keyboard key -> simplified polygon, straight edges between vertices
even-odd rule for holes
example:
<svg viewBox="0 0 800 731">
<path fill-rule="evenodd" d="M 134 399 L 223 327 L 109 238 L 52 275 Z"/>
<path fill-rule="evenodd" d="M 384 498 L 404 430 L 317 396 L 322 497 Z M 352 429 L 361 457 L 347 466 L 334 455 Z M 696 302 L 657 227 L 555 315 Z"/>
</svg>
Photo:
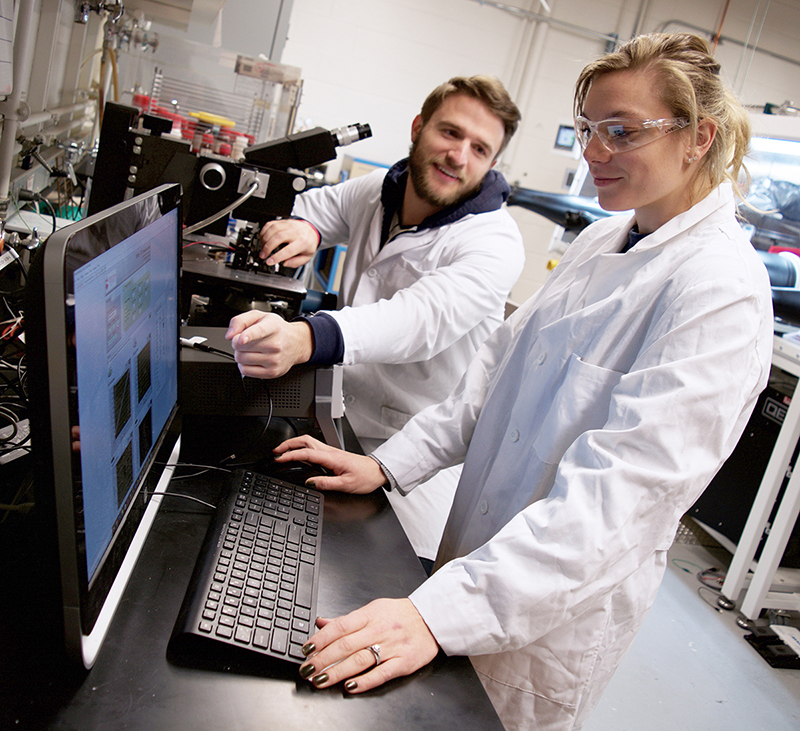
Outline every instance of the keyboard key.
<svg viewBox="0 0 800 731">
<path fill-rule="evenodd" d="M 292 623 L 292 629 L 296 631 L 304 633 L 308 636 L 310 628 L 310 622 L 295 617 Z"/>
<path fill-rule="evenodd" d="M 276 628 L 273 631 L 272 641 L 270 648 L 272 651 L 280 655 L 285 655 L 288 648 L 288 640 L 289 634 L 287 630 Z"/>
<path fill-rule="evenodd" d="M 314 574 L 313 567 L 306 563 L 301 563 L 299 567 L 297 588 L 295 600 L 298 605 L 307 609 L 312 609 L 312 604 L 313 584 Z"/>
<path fill-rule="evenodd" d="M 253 636 L 253 645 L 257 647 L 265 649 L 269 647 L 270 639 L 270 634 L 268 630 L 262 629 L 255 629 Z"/>
<path fill-rule="evenodd" d="M 239 626 L 237 627 L 235 632 L 234 639 L 238 642 L 246 644 L 250 643 L 253 632 L 251 628 Z"/>
</svg>

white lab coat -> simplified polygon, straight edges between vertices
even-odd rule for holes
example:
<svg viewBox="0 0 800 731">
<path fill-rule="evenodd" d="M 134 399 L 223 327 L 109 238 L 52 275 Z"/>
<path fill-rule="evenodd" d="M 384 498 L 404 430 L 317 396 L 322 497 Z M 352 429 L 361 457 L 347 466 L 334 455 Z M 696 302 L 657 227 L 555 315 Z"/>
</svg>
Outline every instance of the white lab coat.
<svg viewBox="0 0 800 731">
<path fill-rule="evenodd" d="M 466 460 L 437 561 L 438 571 L 410 597 L 446 653 L 469 655 L 507 729 L 551 731 L 580 728 L 624 655 L 655 597 L 678 522 L 734 448 L 769 373 L 772 337 L 771 299 L 767 272 L 735 220 L 732 187 L 725 183 L 705 199 L 639 242 L 629 253 L 619 253 L 633 221 L 620 215 L 593 224 L 573 243 L 542 289 L 487 340 L 451 399 L 422 413 L 374 454 L 407 489 L 424 480 L 439 467 Z"/>
<path fill-rule="evenodd" d="M 444 399 L 455 386 L 481 344 L 502 323 L 506 300 L 524 265 L 524 247 L 518 227 L 505 208 L 463 217 L 454 223 L 398 236 L 379 248 L 382 220 L 381 191 L 385 171 L 377 171 L 347 182 L 308 191 L 296 199 L 293 214 L 312 222 L 320 231 L 323 245 L 348 244 L 339 295 L 339 311 L 328 313 L 336 319 L 345 342 L 343 388 L 347 418 L 368 453 L 401 428 L 419 410 Z M 409 498 L 397 493 L 388 496 L 418 556 L 435 557 L 461 467 L 455 467 L 449 473 L 438 476 L 425 492 Z"/>
</svg>

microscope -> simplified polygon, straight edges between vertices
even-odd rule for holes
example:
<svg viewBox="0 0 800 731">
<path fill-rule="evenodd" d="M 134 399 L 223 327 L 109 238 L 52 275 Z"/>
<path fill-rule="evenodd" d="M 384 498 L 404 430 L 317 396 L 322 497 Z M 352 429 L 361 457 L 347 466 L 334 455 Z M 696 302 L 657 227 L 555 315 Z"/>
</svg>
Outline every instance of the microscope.
<svg viewBox="0 0 800 731">
<path fill-rule="evenodd" d="M 319 127 L 246 147 L 237 158 L 197 148 L 190 140 L 171 136 L 172 120 L 160 116 L 141 112 L 138 108 L 108 102 L 105 107 L 87 207 L 89 215 L 166 182 L 181 183 L 183 194 L 184 249 L 182 260 L 182 294 L 181 313 L 185 322 L 189 317 L 193 294 L 208 301 L 203 313 L 203 324 L 227 324 L 231 316 L 254 307 L 278 312 L 287 318 L 297 315 L 308 292 L 291 269 L 268 267 L 258 256 L 260 247 L 258 233 L 266 221 L 290 217 L 296 196 L 312 183 L 306 171 L 335 158 L 337 148 L 372 136 L 369 125 L 359 124 L 328 130 Z M 231 242 L 228 235 L 229 218 L 245 222 Z M 211 243 L 203 243 L 201 234 L 207 236 Z"/>
</svg>

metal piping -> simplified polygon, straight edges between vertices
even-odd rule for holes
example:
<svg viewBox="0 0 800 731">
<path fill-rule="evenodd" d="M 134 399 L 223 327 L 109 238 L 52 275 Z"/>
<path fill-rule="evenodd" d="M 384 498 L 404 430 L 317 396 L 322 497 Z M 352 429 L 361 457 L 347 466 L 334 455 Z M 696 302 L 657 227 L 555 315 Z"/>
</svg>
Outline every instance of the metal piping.
<svg viewBox="0 0 800 731">
<path fill-rule="evenodd" d="M 95 104 L 95 100 L 86 100 L 88 101 L 78 103 L 68 106 L 50 109 L 45 109 L 38 113 L 30 115 L 27 119 L 19 122 L 19 127 L 23 129 L 36 125 L 45 123 L 51 121 L 55 122 L 62 116 L 68 114 L 85 110 L 87 108 L 93 108 Z"/>
<path fill-rule="evenodd" d="M 28 43 L 33 31 L 33 0 L 20 0 L 13 49 L 13 72 L 12 91 L 0 109 L 4 116 L 2 131 L 0 135 L 0 220 L 5 220 L 9 201 L 10 178 L 16 142 L 18 120 L 28 116 L 29 108 L 21 100 L 23 95 L 22 82 Z"/>
<path fill-rule="evenodd" d="M 528 81 L 529 72 L 539 67 L 544 49 L 546 37 L 549 30 L 549 24 L 542 22 L 535 22 L 532 37 L 529 42 L 519 81 L 519 87 L 517 91 L 517 103 L 520 110 L 527 110 L 528 105 L 536 84 L 536 76 L 534 72 L 532 83 Z M 508 148 L 503 154 L 503 160 L 514 160 L 520 143 L 521 135 L 514 135 Z"/>
<path fill-rule="evenodd" d="M 633 30 L 633 36 L 639 35 L 641 33 L 641 29 L 650 7 L 652 0 L 641 0 L 634 25 Z"/>
<path fill-rule="evenodd" d="M 518 17 L 536 20 L 567 30 L 586 37 L 597 39 L 612 43 L 616 46 L 619 41 L 618 36 L 601 33 L 590 29 L 581 27 L 571 23 L 554 19 L 547 15 L 533 11 L 525 10 L 521 8 L 487 0 L 471 0 L 481 5 L 487 5 L 496 9 L 509 13 Z"/>
<path fill-rule="evenodd" d="M 664 33 L 669 26 L 674 25 L 697 32 L 699 34 L 705 34 L 711 37 L 715 37 L 714 32 L 678 19 L 664 21 L 656 30 Z M 778 53 L 761 48 L 755 47 L 753 50 L 779 60 L 795 65 L 800 65 L 800 60 L 791 58 Z M 719 34 L 719 42 L 724 43 L 731 43 L 746 48 L 748 44 L 735 38 Z"/>
<path fill-rule="evenodd" d="M 522 18 L 527 18 L 545 22 L 551 25 L 575 32 L 577 34 L 587 37 L 612 42 L 617 45 L 620 39 L 614 35 L 605 34 L 552 18 L 543 14 L 508 5 L 490 0 L 470 0 L 481 5 L 486 5 Z M 670 25 L 677 25 L 694 31 L 700 34 L 704 34 L 711 38 L 718 37 L 715 32 L 678 19 L 673 19 L 664 22 L 654 30 L 658 32 L 665 32 Z M 766 49 L 756 48 L 756 51 L 782 61 L 796 65 L 800 65 L 800 61 Z M 735 44 L 746 48 L 747 44 L 731 37 L 720 34 L 718 36 L 719 42 Z M 637 26 L 643 21 L 645 4 L 650 4 L 648 0 L 644 0 L 644 4 L 640 8 L 640 12 L 636 20 Z M 638 26 L 635 32 L 639 32 Z"/>
<path fill-rule="evenodd" d="M 745 59 L 745 49 L 743 50 L 734 80 L 739 84 L 736 88 L 738 93 L 741 93 L 752 63 L 764 25 L 771 0 L 767 1 L 755 39 L 751 44 L 752 48 L 746 70 L 740 79 L 740 72 Z M 754 12 L 751 21 L 751 26 L 748 32 L 748 41 L 750 40 L 750 36 L 756 21 L 756 14 L 761 7 L 761 1 Z"/>
</svg>

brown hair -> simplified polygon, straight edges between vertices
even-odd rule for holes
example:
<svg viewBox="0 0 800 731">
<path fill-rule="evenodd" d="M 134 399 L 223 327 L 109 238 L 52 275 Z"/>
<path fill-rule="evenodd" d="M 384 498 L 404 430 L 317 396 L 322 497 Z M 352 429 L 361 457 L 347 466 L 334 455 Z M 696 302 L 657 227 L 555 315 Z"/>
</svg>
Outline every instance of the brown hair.
<svg viewBox="0 0 800 731">
<path fill-rule="evenodd" d="M 736 183 L 741 172 L 748 177 L 742 161 L 748 150 L 751 131 L 750 121 L 746 111 L 720 77 L 720 65 L 713 56 L 709 45 L 702 37 L 688 33 L 661 34 L 653 33 L 633 38 L 618 49 L 587 65 L 581 73 L 576 83 L 574 99 L 574 113 L 580 114 L 594 80 L 605 73 L 624 70 L 652 71 L 658 76 L 661 99 L 676 117 L 686 117 L 690 123 L 688 129 L 695 137 L 699 120 L 711 118 L 717 125 L 716 136 L 710 148 L 701 161 L 696 179 L 697 191 L 707 186 L 713 189 L 726 178 Z"/>
<path fill-rule="evenodd" d="M 439 86 L 430 93 L 423 104 L 420 115 L 423 125 L 427 123 L 446 98 L 455 94 L 464 94 L 480 101 L 495 115 L 500 119 L 503 124 L 505 133 L 498 155 L 504 150 L 517 128 L 521 118 L 520 111 L 501 82 L 495 78 L 483 75 L 477 75 L 470 77 L 454 77 L 447 82 Z"/>
</svg>

